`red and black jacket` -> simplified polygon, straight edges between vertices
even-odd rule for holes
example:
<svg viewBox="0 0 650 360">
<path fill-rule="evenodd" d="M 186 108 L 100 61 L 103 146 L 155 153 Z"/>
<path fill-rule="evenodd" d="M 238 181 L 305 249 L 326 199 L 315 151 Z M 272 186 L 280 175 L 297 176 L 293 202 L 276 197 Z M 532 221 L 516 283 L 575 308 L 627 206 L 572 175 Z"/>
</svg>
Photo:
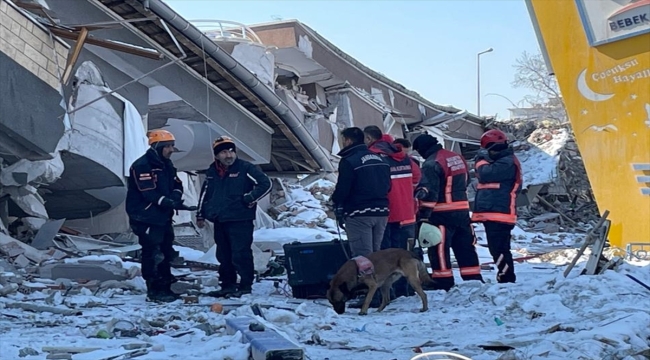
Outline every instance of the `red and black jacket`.
<svg viewBox="0 0 650 360">
<path fill-rule="evenodd" d="M 449 150 L 442 149 L 442 146 L 438 144 L 427 151 L 424 155 L 426 159 L 422 166 L 422 178 L 417 190 L 422 189 L 426 191 L 426 196 L 420 200 L 420 211 L 423 213 L 431 213 L 432 216 L 439 213 L 450 213 L 459 212 L 468 213 L 469 209 L 469 204 L 466 191 L 468 182 L 468 168 L 466 163 L 462 156 Z"/>
<path fill-rule="evenodd" d="M 521 189 L 522 181 L 522 176 L 521 165 L 511 148 L 500 152 L 489 160 L 481 159 L 477 161 L 475 166 L 478 182 L 472 217 L 472 221 L 477 222 L 483 222 L 490 221 L 511 224 L 515 224 L 517 219 L 516 212 L 516 197 Z"/>
<path fill-rule="evenodd" d="M 413 188 L 416 183 L 413 176 L 413 163 L 410 157 L 399 148 L 392 143 L 393 139 L 388 135 L 384 135 L 381 139 L 376 141 L 369 145 L 369 150 L 374 153 L 381 155 L 384 160 L 390 167 L 391 187 L 388 194 L 389 208 L 389 212 L 388 223 L 398 222 L 404 224 L 415 223 L 415 199 L 413 195 Z"/>
</svg>

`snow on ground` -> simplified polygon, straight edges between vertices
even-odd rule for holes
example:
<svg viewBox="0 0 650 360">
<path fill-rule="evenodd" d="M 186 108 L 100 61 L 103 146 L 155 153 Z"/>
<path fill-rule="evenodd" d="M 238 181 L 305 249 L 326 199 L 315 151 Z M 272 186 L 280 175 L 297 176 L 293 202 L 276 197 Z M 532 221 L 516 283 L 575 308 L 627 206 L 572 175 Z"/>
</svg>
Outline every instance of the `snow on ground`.
<svg viewBox="0 0 650 360">
<path fill-rule="evenodd" d="M 166 305 L 156 305 L 145 302 L 144 295 L 114 290 L 93 295 L 88 291 L 73 295 L 49 297 L 46 293 L 16 294 L 0 299 L 0 349 L 3 359 L 19 359 L 19 350 L 28 347 L 35 349 L 40 355 L 27 356 L 22 359 L 44 359 L 46 355 L 40 350 L 45 346 L 97 347 L 104 350 L 117 349 L 128 343 L 148 343 L 155 346 L 143 359 L 247 359 L 247 348 L 237 335 L 226 335 L 223 328 L 227 317 L 253 314 L 249 305 L 255 303 L 271 307 L 263 311 L 268 325 L 273 326 L 304 347 L 310 359 L 346 359 L 353 360 L 410 359 L 418 348 L 422 351 L 454 351 L 477 360 L 498 358 L 502 352 L 484 350 L 480 346 L 499 345 L 513 347 L 520 359 L 597 359 L 615 355 L 619 358 L 650 348 L 650 323 L 649 292 L 624 275 L 630 274 L 646 283 L 650 283 L 650 262 L 627 263 L 600 276 L 578 276 L 581 267 L 577 266 L 566 279 L 561 275 L 565 267 L 543 262 L 516 264 L 517 284 L 495 284 L 495 271 L 484 271 L 485 284 L 457 280 L 457 287 L 446 293 L 442 291 L 427 291 L 430 310 L 425 313 L 416 312 L 421 305 L 418 297 L 398 298 L 381 313 L 371 309 L 368 316 L 359 316 L 357 309 L 348 309 L 344 315 L 337 315 L 325 300 L 299 300 L 278 294 L 271 281 L 256 282 L 252 294 L 240 299 L 247 305 L 233 307 L 226 315 L 210 312 L 210 305 L 218 301 L 227 304 L 234 301 L 201 297 L 199 304 L 184 305 L 181 301 Z M 83 315 L 67 316 L 31 312 L 5 307 L 16 300 L 36 304 L 77 304 Z M 117 320 L 122 320 L 143 331 L 135 338 L 93 338 L 103 329 L 108 331 Z M 151 328 L 157 321 L 164 325 L 162 331 Z M 283 229 L 288 234 L 303 229 Z"/>
<path fill-rule="evenodd" d="M 565 279 L 562 274 L 585 235 L 529 233 L 515 227 L 512 248 L 514 257 L 542 255 L 516 264 L 517 284 L 496 284 L 494 270 L 482 270 L 486 283 L 462 282 L 456 269 L 457 286 L 450 291 L 427 291 L 429 311 L 419 314 L 420 300 L 417 296 L 396 299 L 381 314 L 372 308 L 367 316 L 358 316 L 358 309 L 348 309 L 344 315 L 337 315 L 325 299 L 312 300 L 292 299 L 287 284 L 274 288 L 274 281 L 263 280 L 254 284 L 253 293 L 242 298 L 227 300 L 201 296 L 198 304 L 184 304 L 181 300 L 165 305 L 146 303 L 141 276 L 127 282 L 139 291 L 107 289 L 93 293 L 87 289 L 71 293 L 38 291 L 27 295 L 16 293 L 0 299 L 0 359 L 46 359 L 43 347 L 91 347 L 99 350 L 77 355 L 73 359 L 99 359 L 102 354 L 120 352 L 122 344 L 147 343 L 151 351 L 140 359 L 195 359 L 244 360 L 248 358 L 248 346 L 241 343 L 241 334 L 229 335 L 225 333 L 225 319 L 235 316 L 255 316 L 250 305 L 261 304 L 266 319 L 258 319 L 304 348 L 308 359 L 385 360 L 409 360 L 419 352 L 452 351 L 476 360 L 499 359 L 642 359 L 631 355 L 650 349 L 650 292 L 625 275 L 630 275 L 650 285 L 650 262 L 628 262 L 601 275 L 580 276 L 587 254 Z M 255 232 L 255 243 L 279 243 L 329 241 L 338 237 L 334 222 L 320 221 L 318 227 L 303 227 L 260 229 Z M 16 302 L 80 310 L 78 315 L 57 315 L 46 312 L 30 312 L 12 307 Z M 208 270 L 192 272 L 187 269 L 174 269 L 175 275 L 184 275 L 202 281 L 204 292 L 214 289 L 217 274 Z M 214 263 L 214 249 L 202 252 L 182 247 L 175 247 L 185 259 Z M 484 229 L 479 224 L 475 228 L 480 263 L 488 265 L 492 260 L 486 246 Z M 316 209 L 308 194 L 291 191 L 294 203 Z M 84 257 L 84 260 L 122 261 L 113 256 Z M 212 312 L 210 306 L 217 302 L 224 304 L 224 313 Z M 20 357 L 27 347 L 36 351 Z M 139 266 L 134 263 L 123 263 L 124 267 Z M 500 347 L 511 352 L 496 351 Z"/>
</svg>

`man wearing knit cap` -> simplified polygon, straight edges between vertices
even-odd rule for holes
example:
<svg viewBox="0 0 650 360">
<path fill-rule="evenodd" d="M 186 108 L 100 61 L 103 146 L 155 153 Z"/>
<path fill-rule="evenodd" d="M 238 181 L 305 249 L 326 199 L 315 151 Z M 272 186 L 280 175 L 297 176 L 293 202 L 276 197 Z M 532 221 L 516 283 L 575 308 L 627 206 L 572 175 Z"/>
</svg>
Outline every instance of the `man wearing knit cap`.
<svg viewBox="0 0 650 360">
<path fill-rule="evenodd" d="M 213 221 L 214 225 L 214 237 L 216 245 L 216 257 L 220 264 L 219 268 L 220 290 L 211 292 L 207 295 L 217 297 L 237 297 L 251 293 L 254 276 L 254 268 L 252 248 L 254 226 L 253 222 L 256 216 L 257 202 L 269 193 L 271 189 L 271 183 L 268 177 L 254 165 L 237 157 L 236 146 L 232 139 L 226 136 L 221 136 L 214 141 L 213 146 L 214 161 L 206 172 L 201 191 L 197 216 L 197 225 L 202 229 L 205 220 Z M 237 274 L 240 278 L 240 282 L 237 286 Z"/>
<path fill-rule="evenodd" d="M 130 225 L 142 248 L 141 253 L 141 271 L 146 283 L 148 301 L 169 302 L 175 301 L 179 297 L 172 292 L 170 287 L 174 279 L 171 273 L 171 262 L 176 255 L 173 247 L 174 233 L 172 225 L 174 210 L 191 210 L 182 203 L 183 187 L 182 182 L 177 176 L 177 172 L 170 159 L 172 152 L 176 152 L 174 135 L 165 130 L 158 129 L 148 133 L 150 147 L 144 155 L 131 164 L 126 201 L 126 211 L 129 217 Z"/>
<path fill-rule="evenodd" d="M 466 191 L 469 177 L 467 165 L 462 156 L 454 152 L 443 149 L 435 137 L 428 134 L 422 134 L 414 140 L 413 147 L 425 160 L 422 166 L 422 178 L 416 190 L 416 197 L 420 203 L 419 220 L 428 222 L 438 227 L 442 234 L 442 242 L 428 249 L 428 255 L 433 272 L 432 277 L 436 285 L 434 289 L 448 290 L 454 286 L 454 280 L 449 249 L 453 249 L 463 280 L 477 280 L 482 281 L 478 257 L 475 247 L 476 239 L 470 222 L 469 209 L 469 204 Z"/>
</svg>

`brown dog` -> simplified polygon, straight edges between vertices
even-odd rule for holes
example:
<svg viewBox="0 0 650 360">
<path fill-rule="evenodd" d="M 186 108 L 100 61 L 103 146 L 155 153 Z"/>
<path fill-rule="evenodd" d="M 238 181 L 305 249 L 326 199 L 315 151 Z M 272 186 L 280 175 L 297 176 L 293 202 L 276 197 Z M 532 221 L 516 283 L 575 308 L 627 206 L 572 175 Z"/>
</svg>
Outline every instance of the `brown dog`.
<svg viewBox="0 0 650 360">
<path fill-rule="evenodd" d="M 392 284 L 402 276 L 406 277 L 409 283 L 420 297 L 423 305 L 420 312 L 428 311 L 428 303 L 427 298 L 420 283 L 428 283 L 432 282 L 426 270 L 424 263 L 418 259 L 414 253 L 403 249 L 391 248 L 371 253 L 366 257 L 374 264 L 374 273 L 370 275 L 360 275 L 355 260 L 349 260 L 343 264 L 331 281 L 327 293 L 327 297 L 337 314 L 345 313 L 345 302 L 365 286 L 369 289 L 359 315 L 366 315 L 371 301 L 377 289 L 381 289 L 382 301 L 377 311 L 382 311 L 389 303 L 389 292 Z"/>
</svg>

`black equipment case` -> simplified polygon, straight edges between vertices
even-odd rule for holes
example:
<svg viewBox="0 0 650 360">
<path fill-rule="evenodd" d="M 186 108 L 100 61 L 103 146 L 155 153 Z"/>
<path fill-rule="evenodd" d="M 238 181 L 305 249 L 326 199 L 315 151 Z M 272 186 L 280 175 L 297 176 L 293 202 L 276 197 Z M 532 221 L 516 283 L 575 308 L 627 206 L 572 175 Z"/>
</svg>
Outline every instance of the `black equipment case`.
<svg viewBox="0 0 650 360">
<path fill-rule="evenodd" d="M 350 252 L 349 243 L 346 241 L 335 240 L 327 242 L 315 242 L 305 243 L 295 242 L 283 245 L 284 253 L 284 265 L 287 270 L 288 278 L 288 282 L 292 289 L 292 293 L 294 298 L 312 299 L 317 298 L 324 298 L 329 287 L 329 283 L 339 269 L 348 259 Z"/>
</svg>

